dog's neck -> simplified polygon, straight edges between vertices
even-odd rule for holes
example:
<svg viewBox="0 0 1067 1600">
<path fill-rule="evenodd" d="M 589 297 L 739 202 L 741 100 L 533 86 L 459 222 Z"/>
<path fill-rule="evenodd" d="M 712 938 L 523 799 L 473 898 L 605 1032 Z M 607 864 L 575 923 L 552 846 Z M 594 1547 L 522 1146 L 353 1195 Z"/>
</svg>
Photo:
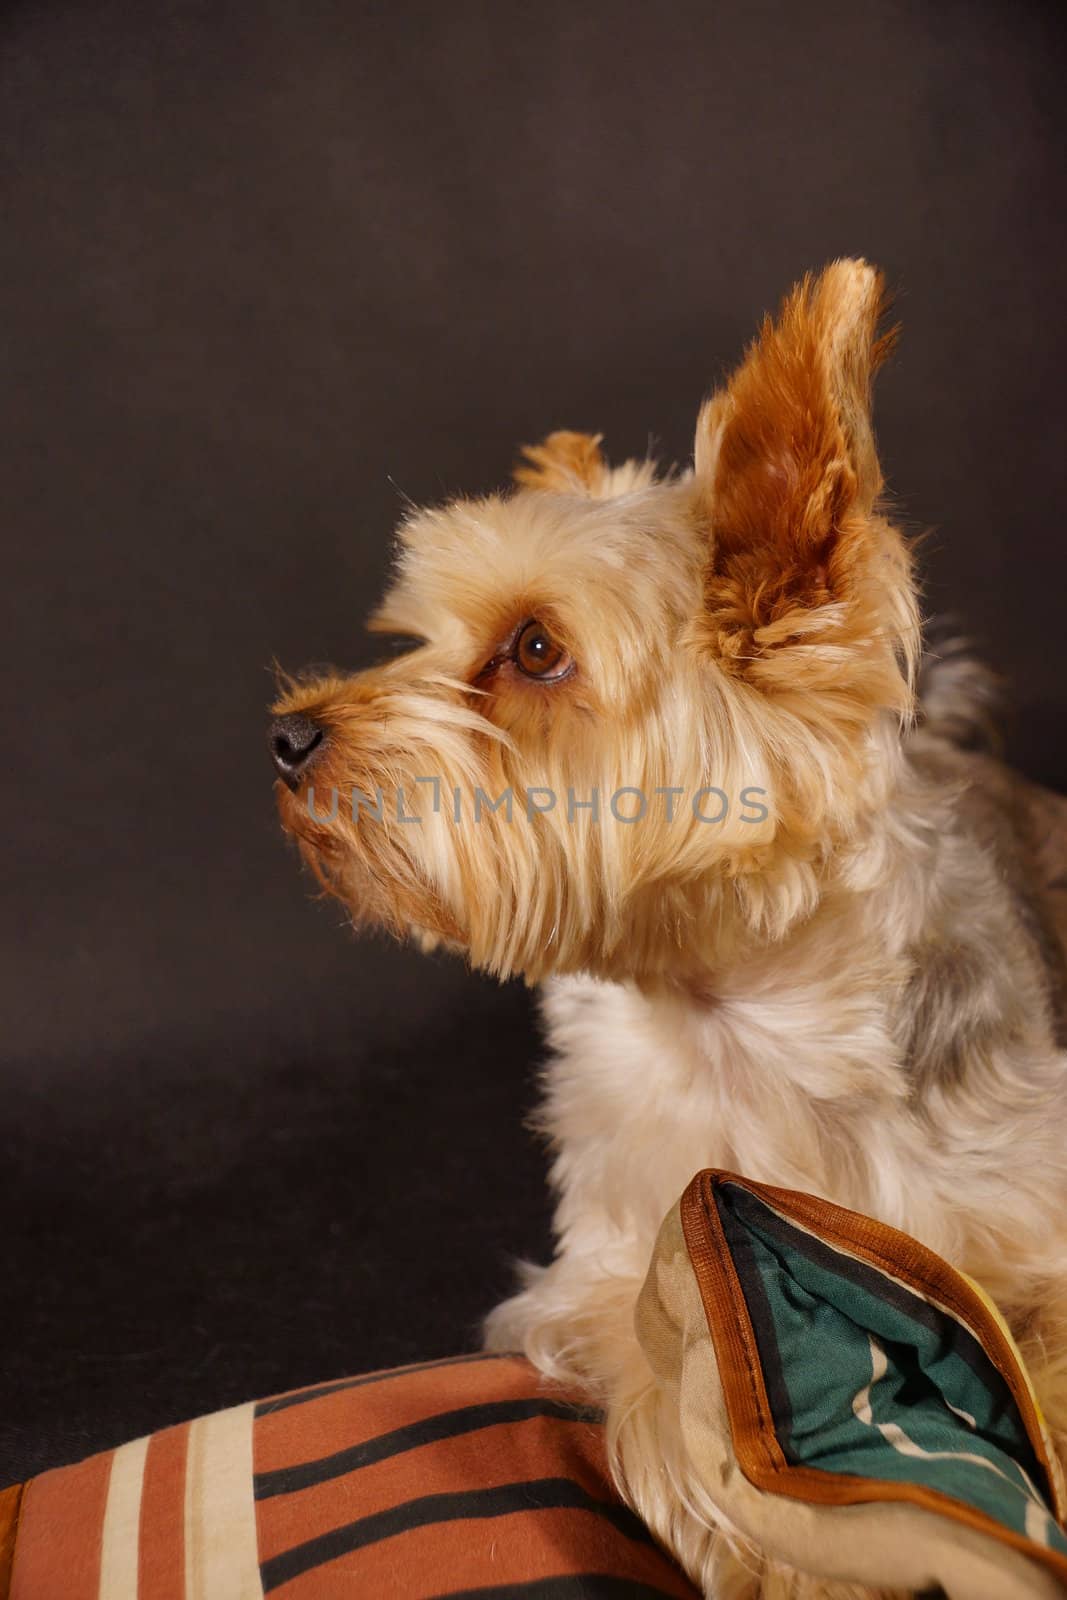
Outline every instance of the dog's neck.
<svg viewBox="0 0 1067 1600">
<path fill-rule="evenodd" d="M 633 974 L 633 983 L 647 998 L 683 1001 L 701 1010 L 714 1008 L 730 995 L 748 988 L 752 973 L 803 971 L 814 988 L 836 994 L 843 976 L 829 956 L 836 949 L 845 968 L 853 968 L 876 949 L 880 962 L 893 962 L 926 937 L 937 921 L 943 889 L 942 858 L 947 837 L 958 835 L 957 801 L 961 781 L 932 770 L 921 749 L 900 747 L 872 786 L 874 800 L 858 813 L 846 833 L 810 858 L 785 859 L 776 877 L 761 885 L 758 915 L 751 911 L 758 898 L 743 883 L 729 882 L 721 894 L 732 901 L 728 913 L 716 915 L 714 931 L 706 938 L 696 936 L 663 970 Z M 821 953 L 812 964 L 804 953 L 813 946 Z"/>
</svg>

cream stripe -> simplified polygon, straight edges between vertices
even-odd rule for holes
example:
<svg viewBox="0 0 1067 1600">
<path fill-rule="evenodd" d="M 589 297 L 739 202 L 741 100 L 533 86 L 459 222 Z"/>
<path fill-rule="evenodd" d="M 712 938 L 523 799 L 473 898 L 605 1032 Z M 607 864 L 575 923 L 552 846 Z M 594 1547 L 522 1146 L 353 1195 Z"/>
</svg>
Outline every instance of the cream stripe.
<svg viewBox="0 0 1067 1600">
<path fill-rule="evenodd" d="M 115 1451 L 112 1460 L 102 1534 L 98 1600 L 136 1600 L 138 1590 L 139 1534 L 141 1503 L 145 1463 L 149 1441 L 147 1437 L 126 1444 Z"/>
<path fill-rule="evenodd" d="M 968 1451 L 929 1451 L 920 1446 L 897 1424 L 892 1422 L 880 1423 L 874 1421 L 870 1398 L 871 1390 L 885 1375 L 888 1369 L 886 1354 L 873 1335 L 868 1334 L 872 1360 L 872 1380 L 853 1398 L 852 1409 L 858 1420 L 869 1426 L 874 1426 L 897 1452 L 906 1456 L 928 1460 L 953 1460 L 978 1466 L 993 1473 L 1011 1486 L 1015 1491 L 1029 1497 L 1041 1511 L 1045 1510 L 1043 1497 L 1020 1463 L 1009 1455 L 1010 1462 L 1023 1481 L 1024 1489 L 1016 1479 L 987 1458 Z"/>
<path fill-rule="evenodd" d="M 1051 1516 L 1043 1507 L 1039 1507 L 1028 1501 L 1025 1510 L 1025 1531 L 1034 1542 L 1046 1547 L 1051 1547 L 1051 1534 L 1055 1525 Z"/>
<path fill-rule="evenodd" d="M 262 1600 L 252 1480 L 253 1470 L 252 1439 L 255 1405 L 251 1403 L 200 1418 L 190 1424 L 185 1489 L 185 1600 Z"/>
</svg>

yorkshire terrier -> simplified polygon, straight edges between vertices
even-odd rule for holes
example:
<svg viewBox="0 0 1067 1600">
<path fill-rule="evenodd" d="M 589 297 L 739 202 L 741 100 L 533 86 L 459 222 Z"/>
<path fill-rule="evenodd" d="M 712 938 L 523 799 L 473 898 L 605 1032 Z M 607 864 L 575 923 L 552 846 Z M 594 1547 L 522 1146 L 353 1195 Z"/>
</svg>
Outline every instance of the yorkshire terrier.
<svg viewBox="0 0 1067 1600">
<path fill-rule="evenodd" d="M 522 1350 L 543 1373 L 578 1382 L 605 1404 L 616 1477 L 625 1496 L 708 1595 L 798 1597 L 874 1593 L 785 1571 L 700 1513 L 677 1426 L 662 1407 L 632 1320 L 661 1220 L 698 1169 L 714 1166 L 828 1198 L 909 1232 L 982 1283 L 1020 1340 L 1060 1456 L 1067 1454 L 1067 1095 L 1063 926 L 1041 857 L 1040 819 L 1059 804 L 970 746 L 987 710 L 983 676 L 961 655 L 923 666 L 912 552 L 885 509 L 870 414 L 870 379 L 888 351 L 881 276 L 864 261 L 841 260 L 795 287 L 697 418 L 692 469 L 661 474 L 651 460 L 609 466 L 597 436 L 559 431 L 525 452 L 512 491 L 410 514 L 400 527 L 395 579 L 370 628 L 411 639 L 412 648 L 361 674 L 287 681 L 270 728 L 281 820 L 324 886 L 362 920 L 463 953 L 476 968 L 541 984 L 552 1051 L 540 1120 L 554 1151 L 556 1257 L 487 1319 L 488 1346 Z"/>
</svg>

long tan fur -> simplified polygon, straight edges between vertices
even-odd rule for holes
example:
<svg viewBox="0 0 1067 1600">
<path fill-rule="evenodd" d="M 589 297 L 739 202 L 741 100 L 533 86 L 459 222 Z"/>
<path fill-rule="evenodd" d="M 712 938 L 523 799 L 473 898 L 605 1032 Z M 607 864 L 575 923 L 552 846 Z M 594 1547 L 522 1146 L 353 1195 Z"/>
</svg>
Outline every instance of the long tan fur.
<svg viewBox="0 0 1067 1600">
<path fill-rule="evenodd" d="M 487 1322 L 490 1345 L 523 1349 L 544 1372 L 579 1380 L 606 1403 L 621 1488 L 710 1596 L 800 1600 L 865 1593 L 783 1571 L 718 1524 L 633 1335 L 632 1312 L 661 1219 L 695 1171 L 710 1164 L 825 1196 L 909 1231 L 979 1280 L 998 1299 L 1024 1346 L 1060 1448 L 1067 1446 L 1067 1166 L 1060 946 L 1049 928 L 1031 824 L 1036 795 L 987 758 L 963 752 L 953 737 L 970 719 L 971 677 L 954 665 L 916 720 L 919 622 L 909 549 L 884 512 L 870 416 L 870 380 L 883 354 L 881 278 L 865 262 L 841 261 L 796 288 L 698 419 L 692 471 L 658 477 L 651 462 L 609 467 L 594 436 L 560 432 L 529 452 L 515 491 L 414 514 L 400 529 L 396 577 L 374 624 L 426 642 L 371 672 L 292 685 L 274 710 L 313 716 L 326 738 L 305 783 L 278 791 L 281 816 L 328 888 L 362 918 L 459 951 L 481 969 L 542 983 L 550 1044 L 542 1122 L 553 1152 L 557 1250 Z M 530 618 L 544 627 L 569 670 L 545 683 L 516 668 L 514 638 Z M 728 798 L 728 812 L 712 824 L 691 803 L 710 786 Z M 514 796 L 514 811 L 473 811 L 476 791 Z M 352 815 L 351 791 L 381 801 L 381 820 Z"/>
</svg>

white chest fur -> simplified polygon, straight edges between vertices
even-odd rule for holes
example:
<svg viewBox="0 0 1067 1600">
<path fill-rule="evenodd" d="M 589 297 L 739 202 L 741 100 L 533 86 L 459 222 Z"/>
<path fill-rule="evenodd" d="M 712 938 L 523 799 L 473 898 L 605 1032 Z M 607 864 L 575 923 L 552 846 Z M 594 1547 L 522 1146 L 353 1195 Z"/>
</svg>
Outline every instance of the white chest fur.
<svg viewBox="0 0 1067 1600">
<path fill-rule="evenodd" d="M 643 1273 L 661 1220 L 696 1171 L 708 1166 L 727 1167 L 759 1180 L 815 1193 L 903 1228 L 988 1281 L 1009 1237 L 1015 1266 L 1031 1251 L 1046 1264 L 1058 1208 L 1051 1195 L 1062 1166 L 1062 1135 L 1036 1105 L 1007 1108 L 994 1064 L 977 1095 L 967 1086 L 918 1100 L 900 1061 L 892 1024 L 895 976 L 884 967 L 876 984 L 860 959 L 830 948 L 820 936 L 818 963 L 809 969 L 802 948 L 787 973 L 777 963 L 751 963 L 742 978 L 705 1003 L 684 996 L 648 998 L 634 989 L 582 979 L 556 980 L 543 998 L 553 1056 L 547 1074 L 542 1125 L 554 1143 L 560 1251 L 613 1273 Z M 1006 1061 L 999 1074 L 1004 1090 L 1018 1076 Z"/>
</svg>

